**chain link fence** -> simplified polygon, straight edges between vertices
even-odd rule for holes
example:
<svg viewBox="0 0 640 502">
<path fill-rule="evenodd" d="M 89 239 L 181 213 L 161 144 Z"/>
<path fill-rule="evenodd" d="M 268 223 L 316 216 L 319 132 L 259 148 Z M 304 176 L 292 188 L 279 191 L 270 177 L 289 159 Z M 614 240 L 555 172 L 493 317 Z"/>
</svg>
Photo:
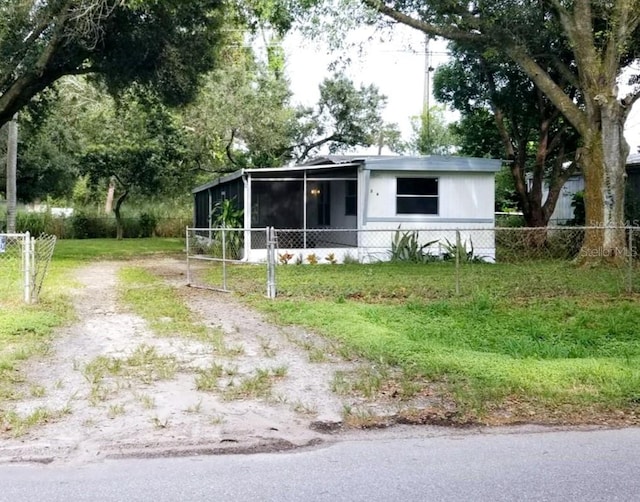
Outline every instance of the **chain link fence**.
<svg viewBox="0 0 640 502">
<path fill-rule="evenodd" d="M 189 286 L 228 292 L 265 292 L 267 276 L 266 266 L 267 260 L 267 229 L 187 228 L 186 233 L 187 281 Z M 249 259 L 252 255 L 252 250 L 254 260 Z"/>
<path fill-rule="evenodd" d="M 640 228 L 568 227 L 539 228 L 436 228 L 359 230 L 351 229 L 316 229 L 310 230 L 288 229 L 189 229 L 187 235 L 190 282 L 226 291 L 249 292 L 265 292 L 270 298 L 277 294 L 296 295 L 296 288 L 311 284 L 327 271 L 313 265 L 371 265 L 388 263 L 413 266 L 416 285 L 429 288 L 441 295 L 458 295 L 493 287 L 489 282 L 499 282 L 501 273 L 545 282 L 545 294 L 567 291 L 573 275 L 584 273 L 586 263 L 602 263 L 601 267 L 589 272 L 594 278 L 593 288 L 602 286 L 628 293 L 640 291 Z M 607 242 L 608 246 L 586 245 L 590 243 Z M 351 286 L 343 283 L 343 288 L 347 294 Z"/>
<path fill-rule="evenodd" d="M 10 301 L 22 299 L 25 303 L 31 303 L 37 301 L 55 246 L 56 236 L 43 235 L 34 239 L 28 232 L 23 234 L 0 234 L 0 296 L 3 301 Z"/>
<path fill-rule="evenodd" d="M 27 247 L 27 236 L 24 234 L 0 234 L 0 294 L 4 300 L 26 298 L 24 290 L 25 276 L 27 261 L 26 257 Z"/>
<path fill-rule="evenodd" d="M 592 281 L 579 285 L 582 289 L 587 284 L 595 291 L 632 293 L 640 291 L 640 227 L 615 228 L 605 227 L 548 227 L 543 228 L 436 228 L 360 230 L 277 230 L 276 271 L 277 291 L 279 295 L 294 296 L 300 292 L 299 285 L 312 285 L 314 279 L 309 267 L 298 267 L 294 265 L 366 264 L 381 264 L 380 268 L 362 267 L 362 273 L 410 274 L 407 279 L 421 295 L 434 298 L 475 293 L 502 288 L 505 295 L 507 289 L 536 291 L 542 295 L 571 293 L 581 278 L 588 274 Z M 354 287 L 338 278 L 330 288 L 339 296 L 348 297 Z M 406 269 L 384 267 L 388 264 L 402 266 Z M 606 242 L 607 246 L 600 246 L 597 242 Z M 316 271 L 316 277 L 326 272 Z"/>
<path fill-rule="evenodd" d="M 57 238 L 55 235 L 41 235 L 33 241 L 32 250 L 33 256 L 32 279 L 32 284 L 31 301 L 36 301 L 39 297 L 46 274 L 53 255 Z"/>
</svg>

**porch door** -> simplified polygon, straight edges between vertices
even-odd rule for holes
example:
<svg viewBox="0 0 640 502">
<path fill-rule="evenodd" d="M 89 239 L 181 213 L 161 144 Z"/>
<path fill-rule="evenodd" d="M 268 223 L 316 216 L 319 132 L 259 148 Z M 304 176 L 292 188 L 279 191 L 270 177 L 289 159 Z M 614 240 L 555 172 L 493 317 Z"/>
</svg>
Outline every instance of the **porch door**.
<svg viewBox="0 0 640 502">
<path fill-rule="evenodd" d="M 331 225 L 331 221 L 330 192 L 330 182 L 324 181 L 319 183 L 320 187 L 320 194 L 317 201 L 318 207 L 318 218 L 317 225 L 322 227 Z"/>
<path fill-rule="evenodd" d="M 331 225 L 331 195 L 330 190 L 331 184 L 327 181 L 315 181 L 308 184 L 307 221 L 307 228 L 327 227 Z"/>
</svg>

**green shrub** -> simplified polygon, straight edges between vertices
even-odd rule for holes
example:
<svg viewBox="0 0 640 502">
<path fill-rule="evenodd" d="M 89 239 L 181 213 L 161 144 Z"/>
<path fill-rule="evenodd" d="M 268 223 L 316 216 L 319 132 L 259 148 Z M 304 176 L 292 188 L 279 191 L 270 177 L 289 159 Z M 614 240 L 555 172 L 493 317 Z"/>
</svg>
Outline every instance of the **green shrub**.
<svg viewBox="0 0 640 502">
<path fill-rule="evenodd" d="M 49 213 L 21 212 L 16 213 L 16 232 L 21 233 L 30 232 L 30 235 L 37 236 L 46 232 L 47 224 L 47 220 L 52 218 Z"/>
<path fill-rule="evenodd" d="M 158 237 L 184 237 L 186 227 L 191 226 L 193 222 L 191 217 L 183 217 L 181 218 L 159 218 L 156 224 L 155 231 L 155 235 Z"/>
<path fill-rule="evenodd" d="M 74 213 L 71 219 L 72 233 L 71 231 L 72 237 L 77 239 L 98 238 L 111 237 L 115 236 L 115 222 L 106 218 L 100 218 L 93 216 L 81 211 Z"/>
<path fill-rule="evenodd" d="M 521 214 L 512 213 L 514 214 L 502 214 L 496 215 L 495 220 L 495 226 L 501 228 L 514 228 L 525 227 L 525 223 L 524 216 Z"/>
<path fill-rule="evenodd" d="M 458 243 L 448 241 L 450 240 L 446 239 L 443 245 L 444 251 L 441 258 L 446 261 L 451 260 L 456 260 L 457 256 L 460 262 L 484 262 L 484 257 L 475 254 L 475 250 L 471 239 L 469 239 L 469 243 L 467 248 L 467 240 Z"/>
<path fill-rule="evenodd" d="M 154 235 L 157 222 L 156 216 L 148 213 L 144 212 L 139 215 L 139 233 L 138 237 L 150 237 Z"/>
<path fill-rule="evenodd" d="M 425 243 L 427 244 L 420 245 L 417 231 L 412 231 L 402 232 L 398 229 L 395 234 L 391 244 L 391 262 L 401 262 L 424 263 L 438 259 L 438 257 L 428 252 L 428 248 L 439 241 L 436 240 Z"/>
</svg>

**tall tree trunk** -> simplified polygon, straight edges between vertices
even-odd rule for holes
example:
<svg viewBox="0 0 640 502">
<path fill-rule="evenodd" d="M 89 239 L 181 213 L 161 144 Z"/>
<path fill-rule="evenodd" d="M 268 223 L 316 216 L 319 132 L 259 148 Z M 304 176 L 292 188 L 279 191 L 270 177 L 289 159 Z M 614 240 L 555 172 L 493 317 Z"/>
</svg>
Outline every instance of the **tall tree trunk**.
<svg viewBox="0 0 640 502">
<path fill-rule="evenodd" d="M 8 124 L 7 162 L 6 169 L 7 173 L 6 182 L 7 210 L 7 233 L 16 233 L 17 194 L 17 146 L 18 136 L 17 113 Z"/>
<path fill-rule="evenodd" d="M 129 192 L 130 191 L 126 190 L 118 197 L 114 210 L 116 221 L 117 240 L 123 240 L 123 224 L 121 214 L 121 206 L 127 197 Z"/>
<path fill-rule="evenodd" d="M 112 177 L 109 182 L 105 206 L 105 214 L 109 214 L 112 211 L 116 185 L 114 177 Z"/>
<path fill-rule="evenodd" d="M 620 113 L 618 102 L 601 107 L 599 129 L 593 128 L 585 143 L 585 154 L 581 163 L 585 179 L 586 226 L 599 228 L 587 228 L 580 256 L 580 261 L 621 261 L 626 253 L 624 225 L 625 169 L 629 148 L 623 134 L 624 120 Z"/>
</svg>

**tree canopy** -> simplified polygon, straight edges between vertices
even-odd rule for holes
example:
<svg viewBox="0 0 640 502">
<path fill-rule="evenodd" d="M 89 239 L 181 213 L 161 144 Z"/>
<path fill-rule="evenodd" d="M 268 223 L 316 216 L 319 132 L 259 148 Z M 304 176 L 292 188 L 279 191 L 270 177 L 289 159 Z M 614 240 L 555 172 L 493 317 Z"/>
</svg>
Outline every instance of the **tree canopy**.
<svg viewBox="0 0 640 502">
<path fill-rule="evenodd" d="M 426 110 L 419 116 L 412 118 L 413 137 L 411 143 L 412 149 L 423 155 L 448 155 L 453 153 L 456 149 L 457 138 L 454 127 L 447 123 L 445 116 L 445 110 L 443 106 L 435 105 Z"/>
<path fill-rule="evenodd" d="M 499 53 L 482 51 L 482 47 L 450 43 L 453 57 L 450 62 L 438 68 L 434 78 L 434 91 L 436 98 L 458 109 L 462 116 L 462 124 L 456 128 L 464 146 L 463 153 L 484 156 L 489 155 L 507 160 L 527 227 L 546 226 L 553 212 L 562 187 L 571 174 L 576 171 L 577 134 L 561 113 L 517 65 Z M 567 93 L 576 92 L 570 83 L 566 83 Z M 545 184 L 548 189 L 545 198 Z"/>
<path fill-rule="evenodd" d="M 376 143 L 378 134 L 385 127 L 381 114 L 386 102 L 386 97 L 373 85 L 357 87 L 350 79 L 343 75 L 335 75 L 331 78 L 326 78 L 320 85 L 320 100 L 315 108 L 300 109 L 298 113 L 299 121 L 296 132 L 297 140 L 292 147 L 294 157 L 299 163 L 323 146 L 327 146 L 330 153 L 338 152 L 356 146 L 370 146 Z"/>
<path fill-rule="evenodd" d="M 619 227 L 623 224 L 625 161 L 630 151 L 623 135 L 624 125 L 633 104 L 640 99 L 640 77 L 631 65 L 640 55 L 640 0 L 509 0 L 470 2 L 459 0 L 362 0 L 365 4 L 392 19 L 431 35 L 466 43 L 482 44 L 486 50 L 499 52 L 517 64 L 520 68 L 575 129 L 580 137 L 581 145 L 577 160 L 584 174 L 586 185 L 585 195 L 587 223 L 594 226 Z M 582 256 L 601 255 L 617 256 L 624 247 L 624 233 L 610 228 L 587 230 Z M 631 70 L 630 90 L 619 95 L 618 81 L 625 70 Z M 566 51 L 567 58 L 556 57 L 559 47 Z M 567 92 L 566 82 L 570 82 L 577 93 Z"/>
<path fill-rule="evenodd" d="M 0 127 L 35 96 L 65 75 L 92 74 L 104 82 L 112 92 L 116 93 L 126 88 L 133 82 L 154 88 L 165 101 L 176 104 L 191 99 L 195 94 L 200 75 L 214 66 L 216 59 L 216 50 L 223 37 L 220 28 L 224 20 L 225 4 L 220 0 L 198 0 L 186 2 L 182 0 L 53 0 L 39 1 L 5 0 L 0 7 Z"/>
</svg>

